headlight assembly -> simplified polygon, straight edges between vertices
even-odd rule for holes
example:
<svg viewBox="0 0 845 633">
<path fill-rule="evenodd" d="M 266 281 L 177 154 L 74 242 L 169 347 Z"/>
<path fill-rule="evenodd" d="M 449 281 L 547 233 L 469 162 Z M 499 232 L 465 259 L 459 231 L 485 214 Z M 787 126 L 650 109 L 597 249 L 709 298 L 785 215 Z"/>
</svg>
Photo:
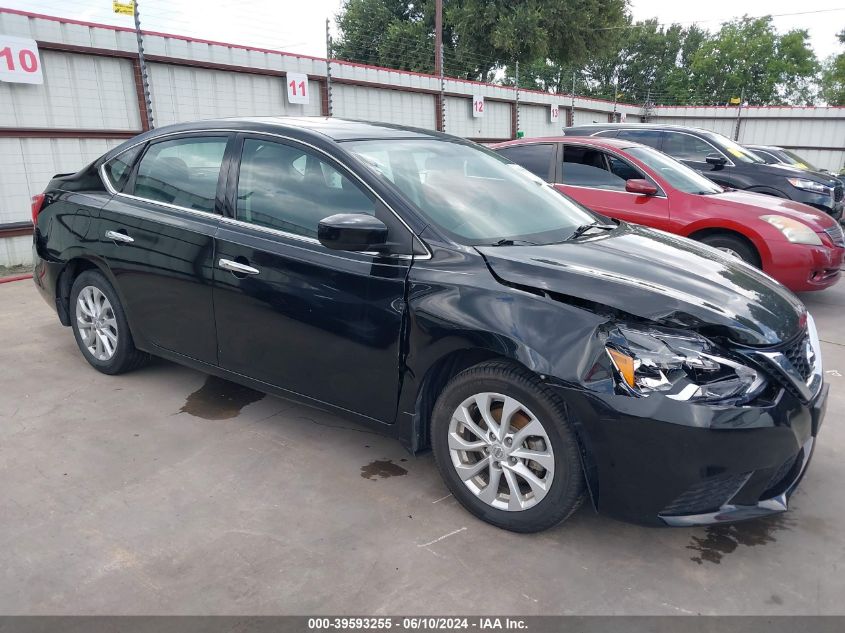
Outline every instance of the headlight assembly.
<svg viewBox="0 0 845 633">
<path fill-rule="evenodd" d="M 621 389 L 630 395 L 645 396 L 658 393 L 675 400 L 702 403 L 742 404 L 748 402 L 762 392 L 766 384 L 765 376 L 753 368 L 719 354 L 710 341 L 693 333 L 673 333 L 655 328 L 620 325 L 609 331 L 606 343 L 606 351 L 616 371 L 616 382 Z"/>
<path fill-rule="evenodd" d="M 822 243 L 818 235 L 807 225 L 795 219 L 780 215 L 764 215 L 759 217 L 779 230 L 789 242 L 796 243 L 814 245 L 821 245 Z"/>
<path fill-rule="evenodd" d="M 819 182 L 801 178 L 787 178 L 789 183 L 796 188 L 825 195 L 829 195 L 833 192 L 831 188 Z"/>
</svg>

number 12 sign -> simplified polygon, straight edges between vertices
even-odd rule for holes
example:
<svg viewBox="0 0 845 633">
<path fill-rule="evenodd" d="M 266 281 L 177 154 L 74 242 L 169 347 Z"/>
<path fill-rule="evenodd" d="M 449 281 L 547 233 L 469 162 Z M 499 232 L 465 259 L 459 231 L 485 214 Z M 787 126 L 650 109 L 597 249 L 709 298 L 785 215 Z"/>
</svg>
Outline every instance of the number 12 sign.
<svg viewBox="0 0 845 633">
<path fill-rule="evenodd" d="M 287 87 L 287 98 L 289 103 L 294 104 L 308 104 L 310 96 L 308 78 L 306 74 L 298 73 L 287 73 L 286 77 Z"/>
<path fill-rule="evenodd" d="M 32 39 L 9 36 L 0 34 L 0 81 L 31 84 L 43 84 L 43 76 L 40 58 L 36 42 Z"/>
<path fill-rule="evenodd" d="M 472 103 L 472 114 L 474 118 L 484 117 L 484 106 L 485 104 L 483 95 L 474 95 Z"/>
</svg>

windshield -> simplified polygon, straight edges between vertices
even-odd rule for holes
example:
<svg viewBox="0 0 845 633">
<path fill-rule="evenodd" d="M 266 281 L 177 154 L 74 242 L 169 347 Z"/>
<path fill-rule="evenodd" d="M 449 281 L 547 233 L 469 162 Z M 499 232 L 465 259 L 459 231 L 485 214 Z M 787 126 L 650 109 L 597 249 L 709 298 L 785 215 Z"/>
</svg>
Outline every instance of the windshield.
<svg viewBox="0 0 845 633">
<path fill-rule="evenodd" d="M 648 147 L 630 147 L 625 150 L 628 154 L 637 159 L 656 172 L 675 189 L 686 193 L 702 195 L 721 193 L 723 189 L 712 181 L 668 155 Z"/>
<path fill-rule="evenodd" d="M 784 150 L 781 152 L 791 159 L 788 163 L 800 168 L 805 169 L 812 171 L 819 171 L 815 166 L 795 153 L 789 150 Z"/>
<path fill-rule="evenodd" d="M 721 145 L 723 150 L 727 152 L 733 161 L 745 163 L 760 163 L 764 165 L 765 161 L 750 150 L 742 146 L 730 139 L 717 133 L 709 133 L 708 137 Z"/>
<path fill-rule="evenodd" d="M 562 194 L 533 174 L 489 150 L 448 140 L 430 139 L 385 139 L 344 142 L 344 146 L 378 174 L 392 183 L 434 224 L 442 229 L 458 242 L 471 245 L 492 244 L 508 241 L 536 244 L 548 243 L 569 239 L 578 227 L 596 222 L 596 216 Z"/>
</svg>

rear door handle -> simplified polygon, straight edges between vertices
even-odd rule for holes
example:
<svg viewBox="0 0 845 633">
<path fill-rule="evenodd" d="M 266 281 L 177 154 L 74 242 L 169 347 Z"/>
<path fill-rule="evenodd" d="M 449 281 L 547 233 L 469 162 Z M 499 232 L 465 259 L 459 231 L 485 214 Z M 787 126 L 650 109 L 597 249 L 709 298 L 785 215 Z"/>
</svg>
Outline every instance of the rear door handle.
<svg viewBox="0 0 845 633">
<path fill-rule="evenodd" d="M 133 243 L 134 239 L 125 233 L 118 232 L 118 231 L 109 230 L 105 232 L 105 237 L 112 240 L 116 242 Z"/>
<path fill-rule="evenodd" d="M 218 262 L 218 266 L 223 269 L 235 273 L 250 275 L 255 275 L 260 273 L 260 270 L 245 264 L 230 260 L 221 258 Z"/>
</svg>

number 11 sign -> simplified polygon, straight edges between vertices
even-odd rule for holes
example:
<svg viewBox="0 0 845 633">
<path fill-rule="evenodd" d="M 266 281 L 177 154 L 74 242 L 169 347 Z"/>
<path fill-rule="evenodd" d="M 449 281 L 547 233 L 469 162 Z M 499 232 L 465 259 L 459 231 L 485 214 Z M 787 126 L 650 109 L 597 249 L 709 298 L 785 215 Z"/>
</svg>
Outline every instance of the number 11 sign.
<svg viewBox="0 0 845 633">
<path fill-rule="evenodd" d="M 36 42 L 32 39 L 9 36 L 0 34 L 0 81 L 31 84 L 43 84 L 43 76 L 40 58 Z"/>
<path fill-rule="evenodd" d="M 294 104 L 308 104 L 310 96 L 308 78 L 306 74 L 298 73 L 287 73 L 285 81 L 287 82 L 287 98 L 289 103 Z"/>
</svg>

